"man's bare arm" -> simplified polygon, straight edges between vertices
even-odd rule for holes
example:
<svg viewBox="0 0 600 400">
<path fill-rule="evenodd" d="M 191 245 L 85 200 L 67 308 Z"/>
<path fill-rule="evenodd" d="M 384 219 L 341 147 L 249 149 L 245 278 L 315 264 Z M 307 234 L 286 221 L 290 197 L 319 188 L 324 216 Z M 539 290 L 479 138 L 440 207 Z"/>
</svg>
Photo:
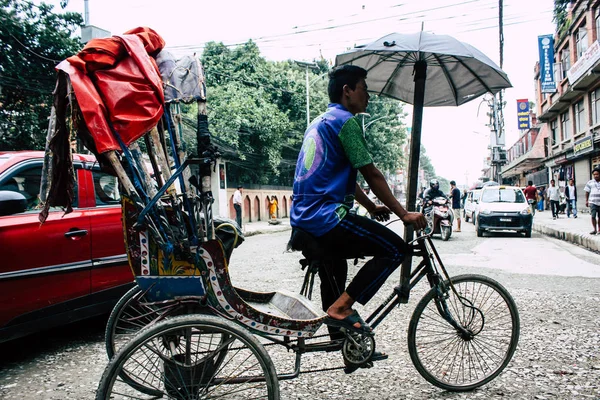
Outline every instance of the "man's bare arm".
<svg viewBox="0 0 600 400">
<path fill-rule="evenodd" d="M 357 183 L 356 186 L 355 193 L 355 197 L 358 202 L 369 212 L 373 212 L 375 210 L 376 206 L 368 197 Z"/>
</svg>

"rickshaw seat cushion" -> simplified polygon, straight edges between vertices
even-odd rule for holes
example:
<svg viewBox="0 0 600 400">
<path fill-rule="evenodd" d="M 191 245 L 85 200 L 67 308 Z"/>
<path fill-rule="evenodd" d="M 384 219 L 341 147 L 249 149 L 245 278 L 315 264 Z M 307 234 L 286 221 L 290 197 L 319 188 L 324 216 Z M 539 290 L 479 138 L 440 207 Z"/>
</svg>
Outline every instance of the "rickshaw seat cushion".
<svg viewBox="0 0 600 400">
<path fill-rule="evenodd" d="M 327 258 L 327 250 L 319 244 L 318 238 L 307 232 L 301 229 L 294 227 L 292 230 L 290 239 L 288 244 L 288 248 L 298 251 L 301 251 L 306 258 L 315 260 L 317 259 L 321 260 Z"/>
</svg>

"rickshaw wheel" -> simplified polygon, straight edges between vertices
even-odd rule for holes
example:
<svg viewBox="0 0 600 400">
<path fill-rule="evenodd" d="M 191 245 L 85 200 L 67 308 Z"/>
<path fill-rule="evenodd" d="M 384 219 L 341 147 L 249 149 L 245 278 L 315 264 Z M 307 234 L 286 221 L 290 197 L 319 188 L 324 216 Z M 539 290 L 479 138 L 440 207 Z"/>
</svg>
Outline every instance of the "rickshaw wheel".
<svg viewBox="0 0 600 400">
<path fill-rule="evenodd" d="M 96 400 L 106 400 L 116 398 L 151 398 L 147 394 L 151 396 L 176 399 L 203 399 L 264 398 L 274 400 L 279 399 L 279 388 L 276 371 L 268 354 L 258 340 L 245 329 L 223 318 L 206 315 L 187 315 L 169 318 L 144 329 L 130 341 L 124 345 L 107 366 L 101 379 L 96 396 Z"/>
</svg>

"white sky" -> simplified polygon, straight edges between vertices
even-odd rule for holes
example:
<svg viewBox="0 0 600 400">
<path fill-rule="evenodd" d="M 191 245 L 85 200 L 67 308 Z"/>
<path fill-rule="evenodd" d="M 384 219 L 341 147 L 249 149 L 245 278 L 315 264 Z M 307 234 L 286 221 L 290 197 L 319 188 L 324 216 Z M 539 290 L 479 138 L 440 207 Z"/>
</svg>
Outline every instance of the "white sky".
<svg viewBox="0 0 600 400">
<path fill-rule="evenodd" d="M 163 36 L 169 49 L 178 56 L 202 51 L 204 42 L 216 41 L 231 45 L 243 43 L 250 39 L 255 40 L 261 49 L 261 54 L 269 60 L 284 60 L 289 59 L 311 61 L 322 56 L 333 63 L 336 55 L 355 45 L 364 44 L 392 32 L 409 33 L 419 31 L 423 22 L 425 31 L 451 35 L 476 47 L 499 65 L 498 0 L 304 0 L 300 2 L 290 2 L 283 0 L 258 0 L 250 1 L 218 0 L 209 2 L 194 0 L 89 0 L 90 23 L 117 35 L 137 26 L 149 26 Z M 486 113 L 489 108 L 478 98 L 461 107 L 428 108 L 424 109 L 422 141 L 438 175 L 456 180 L 458 184 L 471 183 L 480 175 L 489 142 Z M 504 92 L 507 103 L 505 110 L 506 144 L 508 149 L 518 138 L 516 107 L 516 99 L 526 98 L 534 102 L 533 68 L 538 59 L 537 36 L 554 32 L 552 21 L 553 0 L 504 0 L 504 70 L 514 86 Z M 70 0 L 66 10 L 84 13 L 84 0 Z M 59 0 L 44 0 L 56 6 L 55 11 L 59 11 Z M 410 112 L 412 106 L 408 105 L 404 108 Z"/>
</svg>

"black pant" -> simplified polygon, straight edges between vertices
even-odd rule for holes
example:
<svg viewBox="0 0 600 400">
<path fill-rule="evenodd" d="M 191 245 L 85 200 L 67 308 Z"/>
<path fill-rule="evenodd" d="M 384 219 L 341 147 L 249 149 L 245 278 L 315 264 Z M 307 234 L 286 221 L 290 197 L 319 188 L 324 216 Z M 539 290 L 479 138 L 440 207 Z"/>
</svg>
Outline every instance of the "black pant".
<svg viewBox="0 0 600 400">
<path fill-rule="evenodd" d="M 239 204 L 234 204 L 234 208 L 236 213 L 236 221 L 240 228 L 242 227 L 242 212 L 241 205 Z"/>
<path fill-rule="evenodd" d="M 558 217 L 559 211 L 559 201 L 555 200 L 550 200 L 551 208 L 553 217 Z"/>
<path fill-rule="evenodd" d="M 321 293 L 324 309 L 328 308 L 338 297 L 337 293 L 332 293 L 332 289 L 343 289 L 347 274 L 347 265 L 345 260 L 363 257 L 372 257 L 358 272 L 346 289 L 349 296 L 354 300 L 364 305 L 370 300 L 401 263 L 407 250 L 407 246 L 403 239 L 383 225 L 369 218 L 348 213 L 338 225 L 324 235 L 318 238 L 320 245 L 326 249 L 335 259 L 343 259 L 344 262 L 334 263 L 330 276 L 335 277 L 335 284 L 323 284 L 325 276 L 320 272 L 321 283 Z"/>
</svg>

